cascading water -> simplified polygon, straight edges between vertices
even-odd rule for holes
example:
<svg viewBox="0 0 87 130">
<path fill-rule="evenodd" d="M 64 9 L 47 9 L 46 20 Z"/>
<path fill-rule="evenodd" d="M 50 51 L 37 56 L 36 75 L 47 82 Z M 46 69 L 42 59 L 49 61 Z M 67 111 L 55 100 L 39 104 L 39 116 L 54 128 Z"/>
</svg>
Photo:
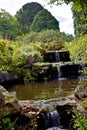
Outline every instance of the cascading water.
<svg viewBox="0 0 87 130">
<path fill-rule="evenodd" d="M 60 91 L 62 91 L 61 84 L 62 84 L 61 79 L 61 71 L 59 65 L 57 63 L 56 68 L 57 66 L 58 77 L 57 82 L 58 80 L 58 91 L 62 92 Z"/>
<path fill-rule="evenodd" d="M 51 128 L 51 129 L 55 127 L 56 128 L 58 128 L 60 125 L 60 119 L 59 115 L 57 111 L 49 112 L 48 113 L 45 111 L 43 111 L 38 115 L 39 117 L 37 121 L 38 126 L 37 130 L 46 130 L 50 128 Z"/>
<path fill-rule="evenodd" d="M 51 65 L 55 64 L 55 68 L 57 68 L 56 72 L 58 72 L 58 76 L 57 80 L 58 78 L 57 90 L 55 91 L 53 91 L 54 90 L 54 86 L 52 84 L 53 88 L 52 92 L 53 96 L 52 98 L 51 95 L 51 92 L 50 94 L 49 93 L 49 91 L 46 92 L 48 93 L 46 94 L 45 89 L 45 85 L 43 91 L 42 90 L 42 85 L 39 90 L 37 87 L 35 91 L 36 83 L 35 86 L 32 88 L 34 89 L 29 89 L 32 87 L 28 87 L 29 90 L 28 95 L 29 96 L 31 96 L 31 97 L 32 99 L 34 95 L 36 99 L 38 96 L 39 100 L 42 98 L 41 97 L 39 98 L 39 95 L 43 95 L 44 101 L 41 101 L 40 105 L 41 105 L 43 109 L 49 108 L 49 110 L 47 111 L 42 111 L 39 115 L 40 119 L 39 117 L 37 121 L 38 125 L 38 129 L 37 130 L 63 130 L 58 128 L 61 126 L 61 122 L 60 119 L 61 115 L 57 112 L 59 111 L 51 110 L 52 107 L 53 109 L 53 103 L 55 107 L 57 101 L 57 99 L 55 99 L 56 101 L 55 103 L 54 99 L 55 97 L 58 97 L 58 95 L 56 96 L 56 92 L 59 91 L 61 93 L 60 91 L 62 91 L 62 95 L 60 96 L 63 96 L 63 87 L 61 87 L 63 83 L 62 82 L 61 78 L 66 77 L 72 76 L 72 74 L 77 76 L 78 76 L 78 66 L 75 65 L 77 64 L 75 64 L 71 62 L 67 62 L 70 61 L 68 56 L 69 56 L 67 52 L 68 51 L 63 51 L 63 55 L 62 56 L 62 51 L 51 51 L 49 52 L 48 52 L 46 57 L 45 58 L 46 62 L 48 62 L 52 63 Z M 45 98 L 46 95 L 47 95 L 47 96 L 46 98 L 50 98 L 53 100 L 51 100 L 46 102 Z M 52 73 L 49 75 L 53 74 L 51 75 L 55 74 L 54 75 L 56 74 L 57 76 L 57 73 Z M 36 93 L 32 93 L 32 95 L 31 94 L 31 90 L 34 90 L 32 91 Z M 41 89 L 40 93 L 37 92 L 37 89 L 38 91 Z M 66 119 L 62 121 L 64 124 L 67 117 Z M 23 97 L 24 92 L 23 90 L 22 95 Z M 50 85 L 48 88 L 51 88 L 52 89 Z M 27 94 L 27 89 L 26 91 L 26 96 Z M 50 96 L 51 97 L 48 97 L 48 94 L 49 95 L 50 95 Z M 52 70 L 48 72 L 50 72 L 53 70 L 49 69 Z M 69 59 L 66 59 L 67 57 Z M 74 66 L 76 66 L 76 68 L 75 68 Z M 71 87 L 70 84 L 69 87 Z M 47 72 L 46 75 L 48 74 Z M 30 99 L 29 97 L 27 98 Z M 65 57 L 66 54 L 66 58 Z M 72 68 L 74 67 L 74 69 Z M 72 71 L 74 70 L 74 72 Z M 58 87 L 59 85 L 59 89 Z M 23 86 L 22 88 L 24 88 Z M 37 97 L 36 95 L 37 93 Z M 70 121 L 69 119 L 68 121 Z M 40 77 L 41 79 L 41 76 Z M 70 92 L 70 89 L 69 90 Z M 30 91 L 30 94 L 29 93 Z"/>
<path fill-rule="evenodd" d="M 39 113 L 38 117 L 39 117 L 37 121 L 37 126 L 38 124 L 37 130 L 62 130 L 63 126 L 62 124 L 61 126 L 61 121 L 60 120 L 61 118 L 59 113 L 56 109 L 55 111 L 55 105 L 57 105 L 58 101 L 57 100 L 59 99 L 54 98 L 56 99 L 43 100 L 43 103 L 42 101 L 37 103 L 41 103 L 39 104 L 43 107 L 44 105 L 44 107 L 40 113 Z"/>
<path fill-rule="evenodd" d="M 60 79 L 61 79 L 61 72 L 59 64 L 60 60 L 60 53 L 57 51 L 55 51 L 55 55 L 56 63 L 58 64 L 56 64 L 58 75 L 58 84 L 59 88 L 58 86 L 58 91 L 62 91 L 61 85 L 62 83 Z"/>
<path fill-rule="evenodd" d="M 58 51 L 55 51 L 55 56 L 56 62 L 60 62 L 60 56 Z"/>
</svg>

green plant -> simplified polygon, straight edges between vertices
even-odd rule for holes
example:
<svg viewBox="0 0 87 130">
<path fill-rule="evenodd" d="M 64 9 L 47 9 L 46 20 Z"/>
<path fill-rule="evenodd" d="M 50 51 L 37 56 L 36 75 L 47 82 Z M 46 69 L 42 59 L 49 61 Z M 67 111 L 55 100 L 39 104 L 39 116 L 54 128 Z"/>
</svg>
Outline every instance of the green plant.
<svg viewBox="0 0 87 130">
<path fill-rule="evenodd" d="M 68 44 L 65 44 L 65 48 L 69 50 L 70 54 L 72 60 L 76 62 L 81 61 L 83 62 L 84 60 L 84 62 L 87 61 L 87 34 L 85 35 L 80 36 L 78 39 L 76 39 Z"/>
<path fill-rule="evenodd" d="M 5 130 L 19 130 L 18 126 L 16 122 L 18 119 L 17 117 L 15 120 L 16 121 L 12 121 L 8 115 L 9 115 L 9 112 L 7 107 L 6 109 L 5 105 L 3 109 L 2 107 L 2 114 L 1 123 L 1 127 Z"/>
<path fill-rule="evenodd" d="M 85 67 L 82 69 L 82 73 L 85 75 L 87 75 L 87 67 Z"/>
<path fill-rule="evenodd" d="M 29 80 L 30 82 L 31 78 L 33 80 L 32 76 L 32 72 L 31 67 L 33 63 L 42 61 L 43 59 L 43 57 L 42 57 L 40 52 L 34 44 L 35 43 L 31 43 L 28 45 L 21 44 L 20 42 L 14 41 L 16 42 L 10 41 L 0 40 L 0 67 L 3 71 L 7 71 L 16 73 L 19 78 L 22 77 L 26 80 L 24 81 L 28 81 Z M 29 71 L 27 73 L 27 70 L 31 70 Z"/>
<path fill-rule="evenodd" d="M 86 115 L 84 115 L 80 113 L 75 109 L 73 110 L 75 111 L 73 111 L 75 115 L 74 118 L 74 128 L 77 130 L 87 130 L 87 119 Z"/>
<path fill-rule="evenodd" d="M 69 42 L 73 40 L 74 39 L 72 35 L 65 34 L 64 32 L 59 32 L 58 30 L 50 29 L 45 29 L 47 30 L 43 30 L 39 32 L 32 32 L 32 31 L 25 35 L 23 35 L 19 37 L 17 37 L 17 40 L 24 44 L 25 45 L 26 44 L 30 44 L 31 42 L 36 43 L 40 42 L 41 43 L 45 44 L 46 42 L 48 44 L 50 41 L 52 44 L 52 41 L 56 41 Z"/>
<path fill-rule="evenodd" d="M 2 126 L 4 130 L 19 130 L 18 128 L 18 124 L 17 126 L 16 121 L 14 122 L 13 123 L 9 117 L 6 117 L 2 119 Z"/>
</svg>

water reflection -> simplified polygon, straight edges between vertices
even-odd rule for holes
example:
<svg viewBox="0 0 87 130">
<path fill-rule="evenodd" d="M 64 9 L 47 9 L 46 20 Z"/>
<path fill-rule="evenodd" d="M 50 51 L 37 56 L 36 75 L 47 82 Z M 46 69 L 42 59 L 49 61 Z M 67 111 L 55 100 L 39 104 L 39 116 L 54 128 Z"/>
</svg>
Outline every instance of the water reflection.
<svg viewBox="0 0 87 130">
<path fill-rule="evenodd" d="M 10 87 L 8 91 L 16 91 L 18 99 L 23 100 L 38 100 L 49 99 L 61 97 L 66 96 L 72 94 L 74 90 L 78 84 L 79 79 L 78 81 L 78 79 L 73 79 L 75 80 L 62 80 L 55 82 L 56 81 L 41 83 L 34 83 L 27 85 L 19 85 L 13 86 L 11 89 Z"/>
</svg>

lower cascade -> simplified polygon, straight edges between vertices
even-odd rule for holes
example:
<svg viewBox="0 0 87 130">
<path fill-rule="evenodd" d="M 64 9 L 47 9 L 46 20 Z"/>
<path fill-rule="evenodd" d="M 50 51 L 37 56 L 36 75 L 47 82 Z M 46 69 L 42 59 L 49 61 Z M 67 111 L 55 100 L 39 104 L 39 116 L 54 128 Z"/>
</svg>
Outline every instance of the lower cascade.
<svg viewBox="0 0 87 130">
<path fill-rule="evenodd" d="M 35 119 L 36 119 L 35 121 L 37 125 L 37 128 L 32 130 L 69 130 L 69 126 L 70 127 L 73 129 L 73 124 L 74 123 L 70 124 L 73 117 L 72 109 L 78 105 L 74 96 L 64 98 L 64 97 L 60 99 L 58 98 L 54 98 L 45 100 L 33 101 L 26 101 L 22 102 L 22 101 L 17 99 L 16 97 L 16 93 L 10 93 L 1 86 L 0 87 L 0 109 L 2 106 L 2 104 L 4 104 L 3 106 L 9 107 L 10 112 L 11 112 L 9 116 L 13 119 L 14 115 L 20 116 L 19 117 L 18 122 L 18 124 L 20 128 L 21 126 L 19 124 L 22 124 L 23 122 L 24 127 L 28 123 Z M 50 66 L 50 67 L 47 72 L 46 70 L 44 74 L 42 72 L 40 76 L 37 77 L 42 78 L 41 76 L 46 75 L 48 76 L 48 74 L 50 72 L 52 76 L 49 76 L 50 77 L 56 78 L 57 77 L 57 80 L 59 80 L 62 78 L 76 78 L 80 75 L 79 70 L 82 69 L 83 66 L 82 65 L 78 63 L 74 63 L 70 61 L 69 54 L 67 51 L 52 51 L 48 52 L 47 53 L 44 57 L 44 61 L 47 62 L 51 63 Z M 57 76 L 55 76 L 55 70 L 54 73 L 49 69 L 53 67 L 52 66 L 54 64 L 57 71 Z M 60 84 L 59 89 L 61 92 L 61 82 L 57 82 Z M 33 125 L 30 125 L 31 129 L 33 128 Z M 78 97 L 80 97 L 76 94 L 78 93 L 74 94 Z M 43 67 L 44 69 L 44 71 L 46 67 Z M 2 81 L 4 80 L 1 77 Z M 13 114 L 13 110 L 15 110 L 14 112 Z M 6 79 L 8 78 L 6 77 L 5 77 Z M 67 55 L 67 59 L 66 57 Z M 52 92 L 53 94 L 53 91 Z M 87 95 L 86 96 L 87 98 Z M 14 119 L 15 121 L 15 118 Z"/>
<path fill-rule="evenodd" d="M 47 113 L 46 111 L 42 111 L 39 115 L 39 120 L 38 118 L 37 123 L 38 125 L 37 130 L 42 130 L 43 128 L 43 130 L 54 127 L 59 127 L 60 125 L 60 117 L 57 111 L 56 111 L 49 113 L 50 112 Z"/>
</svg>

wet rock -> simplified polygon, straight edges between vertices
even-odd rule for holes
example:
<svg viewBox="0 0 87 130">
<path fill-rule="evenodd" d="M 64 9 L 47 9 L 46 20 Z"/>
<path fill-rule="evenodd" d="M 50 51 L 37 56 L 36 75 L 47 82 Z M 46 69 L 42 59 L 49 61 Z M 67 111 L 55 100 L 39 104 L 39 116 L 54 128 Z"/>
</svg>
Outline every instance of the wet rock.
<svg viewBox="0 0 87 130">
<path fill-rule="evenodd" d="M 0 112 L 1 110 L 3 114 L 3 112 L 8 110 L 8 115 L 9 115 L 20 112 L 20 107 L 18 101 L 18 99 L 16 97 L 16 92 L 9 92 L 2 86 L 0 86 L 0 109 L 1 107 Z"/>
<path fill-rule="evenodd" d="M 18 78 L 15 74 L 7 72 L 8 71 L 0 71 L 0 83 L 7 81 L 10 81 Z"/>
<path fill-rule="evenodd" d="M 51 63 L 35 63 L 33 66 L 33 72 L 34 70 L 33 76 L 35 77 L 35 81 L 38 82 L 52 81 L 57 79 L 58 78 L 58 74 L 57 69 L 55 63 L 54 65 Z"/>
<path fill-rule="evenodd" d="M 4 98 L 5 94 L 8 94 L 8 92 L 4 87 L 0 85 L 0 100 L 2 100 Z"/>
<path fill-rule="evenodd" d="M 72 126 L 70 126 L 71 121 L 73 118 L 73 111 L 72 111 L 74 106 L 66 104 L 66 105 L 57 106 L 56 108 L 60 116 L 60 122 L 62 127 L 63 125 L 63 128 L 67 128 L 71 127 L 72 129 Z M 73 125 L 73 124 L 72 123 L 72 125 Z"/>
<path fill-rule="evenodd" d="M 79 84 L 75 90 L 74 93 L 75 98 L 76 98 L 79 103 L 78 108 L 79 109 L 81 113 L 87 114 L 87 79 L 83 79 L 85 80 L 80 80 Z"/>
<path fill-rule="evenodd" d="M 38 107 L 34 104 L 30 104 L 28 105 L 23 105 L 21 108 L 21 115 L 26 115 L 24 116 L 31 118 L 29 117 L 37 116 L 38 112 L 42 109 Z"/>
<path fill-rule="evenodd" d="M 56 127 L 60 125 L 60 121 L 58 120 L 60 120 L 59 113 L 58 115 L 57 111 L 49 112 L 47 110 L 43 109 L 43 110 L 39 112 L 37 120 L 37 130 L 40 130 L 44 129 L 44 130 L 49 128 Z"/>
<path fill-rule="evenodd" d="M 54 127 L 46 129 L 47 130 L 67 130 L 69 129 L 64 129 L 57 127 Z"/>
<path fill-rule="evenodd" d="M 76 89 L 75 88 L 74 95 L 75 97 L 80 100 L 83 100 L 87 98 L 87 80 L 85 78 L 84 81 L 82 79 L 80 82 Z"/>
<path fill-rule="evenodd" d="M 49 63 L 55 62 L 68 61 L 70 61 L 69 52 L 70 51 L 64 50 L 58 50 L 54 51 L 47 51 L 44 56 L 44 62 L 51 62 Z"/>
<path fill-rule="evenodd" d="M 12 72 L 9 72 L 0 70 L 0 84 L 5 87 L 8 87 L 14 84 L 18 84 L 16 83 L 20 82 L 20 80 L 17 75 Z"/>
</svg>

